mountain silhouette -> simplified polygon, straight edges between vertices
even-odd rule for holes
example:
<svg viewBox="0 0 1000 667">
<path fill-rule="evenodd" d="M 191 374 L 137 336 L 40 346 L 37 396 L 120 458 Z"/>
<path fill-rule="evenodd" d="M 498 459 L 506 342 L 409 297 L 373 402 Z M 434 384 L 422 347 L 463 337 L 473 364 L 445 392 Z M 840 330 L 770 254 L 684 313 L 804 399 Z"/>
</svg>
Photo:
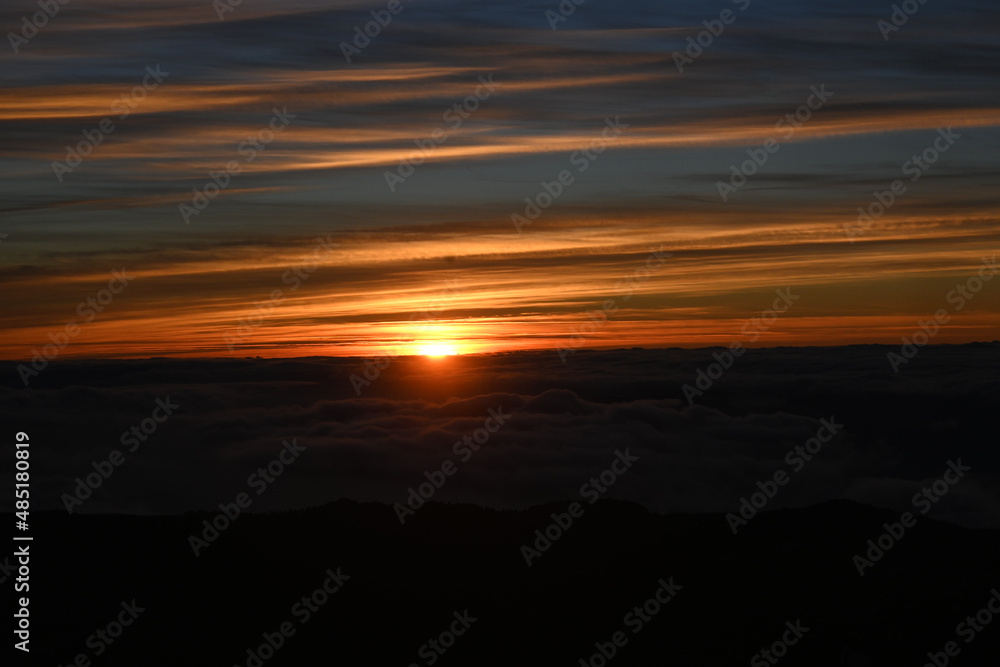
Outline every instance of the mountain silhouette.
<svg viewBox="0 0 1000 667">
<path fill-rule="evenodd" d="M 32 554 L 32 660 L 70 666 L 81 652 L 97 665 L 581 665 L 699 665 L 772 664 L 759 656 L 797 624 L 807 630 L 795 644 L 782 649 L 781 665 L 922 665 L 950 639 L 960 643 L 963 665 L 981 665 L 996 650 L 1000 629 L 987 628 L 967 645 L 953 633 L 957 623 L 984 607 L 1000 580 L 1000 530 L 972 530 L 922 517 L 860 576 L 853 558 L 900 517 L 898 513 L 839 500 L 801 509 L 761 512 L 734 536 L 722 514 L 658 515 L 632 503 L 601 499 L 565 528 L 548 530 L 553 539 L 528 565 L 521 547 L 545 546 L 536 534 L 566 516 L 568 502 L 502 511 L 470 505 L 428 504 L 401 526 L 391 506 L 343 500 L 306 510 L 239 516 L 196 556 L 189 541 L 214 514 L 155 516 L 37 514 Z M 142 609 L 110 644 L 94 633 L 117 619 L 130 604 Z M 676 589 L 647 621 L 628 614 L 656 597 L 664 584 Z M 336 591 L 311 597 L 325 586 Z M 282 624 L 294 634 L 280 636 Z"/>
</svg>

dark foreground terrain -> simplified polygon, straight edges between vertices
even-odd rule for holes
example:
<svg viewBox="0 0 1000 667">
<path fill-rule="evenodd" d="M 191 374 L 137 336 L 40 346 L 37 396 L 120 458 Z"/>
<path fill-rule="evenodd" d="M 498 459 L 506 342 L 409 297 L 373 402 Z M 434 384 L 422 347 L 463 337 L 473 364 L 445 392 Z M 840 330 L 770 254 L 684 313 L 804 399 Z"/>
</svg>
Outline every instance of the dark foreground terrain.
<svg viewBox="0 0 1000 667">
<path fill-rule="evenodd" d="M 150 517 L 84 516 L 50 512 L 34 515 L 31 569 L 32 664 L 70 665 L 81 654 L 94 665 L 556 665 L 605 664 L 594 643 L 613 653 L 608 665 L 766 665 L 765 648 L 780 665 L 922 665 L 953 640 L 959 649 L 955 665 L 994 665 L 1000 641 L 1000 621 L 959 635 L 959 624 L 985 607 L 1000 582 L 1000 530 L 969 530 L 921 516 L 862 577 L 854 561 L 900 514 L 846 501 L 758 514 L 734 536 L 722 514 L 660 516 L 631 503 L 603 500 L 591 505 L 528 567 L 521 552 L 569 503 L 555 503 L 520 511 L 496 511 L 468 505 L 430 504 L 401 526 L 389 505 L 343 501 L 304 511 L 242 515 L 196 556 L 188 540 L 212 514 Z M 267 633 L 279 648 L 256 659 Z M 8 612 L 12 573 L 4 584 Z M 129 622 L 116 639 L 118 619 Z M 325 584 L 336 593 L 316 593 Z M 665 604 L 647 602 L 658 594 Z M 283 624 L 289 637 L 277 638 Z"/>
</svg>

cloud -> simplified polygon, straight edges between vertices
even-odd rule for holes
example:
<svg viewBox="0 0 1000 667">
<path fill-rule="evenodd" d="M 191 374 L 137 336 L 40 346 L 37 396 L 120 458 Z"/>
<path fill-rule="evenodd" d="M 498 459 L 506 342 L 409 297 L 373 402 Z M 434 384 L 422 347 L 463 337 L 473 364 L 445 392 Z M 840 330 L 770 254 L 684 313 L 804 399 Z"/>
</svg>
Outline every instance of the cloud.
<svg viewBox="0 0 1000 667">
<path fill-rule="evenodd" d="M 580 487 L 610 465 L 618 449 L 640 458 L 607 496 L 637 502 L 656 512 L 730 512 L 781 469 L 793 477 L 772 502 L 772 507 L 801 507 L 841 497 L 900 510 L 913 509 L 912 496 L 941 476 L 951 460 L 960 459 L 973 470 L 932 510 L 931 517 L 970 525 L 1000 527 L 996 493 L 999 459 L 980 436 L 990 428 L 982 406 L 1000 394 L 984 360 L 1000 351 L 996 345 L 926 348 L 905 378 L 888 372 L 884 346 L 751 350 L 692 408 L 680 391 L 711 358 L 709 350 L 581 352 L 564 366 L 555 354 L 527 353 L 428 359 L 408 356 L 395 361 L 358 397 L 349 376 L 363 373 L 361 359 L 245 360 L 165 360 L 56 363 L 30 391 L 12 386 L 2 390 L 3 420 L 32 435 L 34 498 L 40 508 L 61 508 L 61 497 L 121 445 L 121 434 L 151 415 L 159 396 L 181 405 L 88 500 L 84 510 L 166 513 L 211 508 L 247 489 L 247 477 L 278 455 L 284 441 L 295 440 L 307 449 L 254 505 L 257 510 L 301 507 L 341 498 L 398 503 L 450 458 L 459 468 L 434 499 L 509 508 L 580 497 Z M 831 418 L 845 429 L 797 473 L 785 458 L 788 452 L 806 443 Z M 465 462 L 453 446 L 483 427 L 492 410 L 512 416 Z M 4 378 L 14 374 L 6 363 Z"/>
</svg>

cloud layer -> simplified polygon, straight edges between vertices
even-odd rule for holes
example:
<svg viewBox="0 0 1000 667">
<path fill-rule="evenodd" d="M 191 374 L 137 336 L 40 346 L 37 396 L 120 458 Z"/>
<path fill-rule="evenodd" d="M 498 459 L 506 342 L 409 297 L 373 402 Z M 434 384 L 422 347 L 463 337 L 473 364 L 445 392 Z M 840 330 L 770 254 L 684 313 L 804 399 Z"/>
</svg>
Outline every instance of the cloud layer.
<svg viewBox="0 0 1000 667">
<path fill-rule="evenodd" d="M 297 508 L 343 498 L 399 503 L 449 458 L 458 468 L 433 499 L 509 508 L 581 497 L 581 487 L 612 464 L 617 449 L 640 459 L 604 495 L 637 502 L 656 512 L 730 512 L 780 469 L 792 476 L 768 507 L 802 507 L 838 497 L 913 512 L 912 496 L 936 480 L 959 458 L 973 470 L 931 509 L 931 517 L 974 526 L 1000 527 L 997 476 L 1000 460 L 989 444 L 989 409 L 1000 397 L 1000 386 L 987 370 L 999 351 L 993 346 L 927 347 L 898 375 L 891 372 L 884 347 L 755 350 L 747 353 L 690 407 L 682 389 L 713 361 L 714 350 L 578 352 L 565 366 L 554 353 L 527 353 L 430 359 L 400 357 L 366 385 L 351 378 L 364 376 L 363 359 L 298 360 L 62 362 L 49 367 L 30 391 L 9 383 L 2 396 L 4 422 L 32 435 L 33 497 L 40 508 L 62 508 L 62 496 L 118 448 L 125 461 L 79 510 L 165 513 L 212 508 L 244 491 L 252 494 L 255 510 Z M 259 497 L 247 478 L 279 455 L 283 442 L 294 440 L 307 449 Z M 154 413 L 157 398 L 182 406 L 130 454 L 119 438 Z M 811 461 L 793 466 L 785 456 L 817 434 L 826 419 L 844 427 Z M 512 415 L 475 453 L 463 454 L 454 445 L 483 428 L 492 411 Z"/>
</svg>

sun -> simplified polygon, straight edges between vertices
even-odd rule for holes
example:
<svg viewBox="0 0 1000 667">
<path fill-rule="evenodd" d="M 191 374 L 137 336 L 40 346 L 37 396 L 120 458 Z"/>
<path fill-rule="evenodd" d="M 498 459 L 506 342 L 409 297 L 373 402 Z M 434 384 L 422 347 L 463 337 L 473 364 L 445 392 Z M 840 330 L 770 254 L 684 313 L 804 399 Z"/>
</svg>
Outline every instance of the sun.
<svg viewBox="0 0 1000 667">
<path fill-rule="evenodd" d="M 425 356 L 434 357 L 452 356 L 458 354 L 457 349 L 452 345 L 448 343 L 430 343 L 421 346 L 418 350 L 418 354 Z"/>
</svg>

